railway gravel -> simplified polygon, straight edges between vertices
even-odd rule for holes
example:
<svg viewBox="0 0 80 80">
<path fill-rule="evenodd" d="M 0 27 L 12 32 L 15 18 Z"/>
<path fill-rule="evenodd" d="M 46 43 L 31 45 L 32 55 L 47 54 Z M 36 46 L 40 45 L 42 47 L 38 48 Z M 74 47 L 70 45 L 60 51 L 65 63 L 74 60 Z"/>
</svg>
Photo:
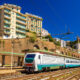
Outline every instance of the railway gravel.
<svg viewBox="0 0 80 80">
<path fill-rule="evenodd" d="M 28 74 L 24 72 L 25 73 L 22 73 L 18 72 L 14 74 L 10 74 L 6 75 L 0 77 L 0 80 L 79 80 L 80 78 L 80 68 L 68 68 L 70 69 L 57 70 L 46 72 L 36 73 L 32 74 Z"/>
</svg>

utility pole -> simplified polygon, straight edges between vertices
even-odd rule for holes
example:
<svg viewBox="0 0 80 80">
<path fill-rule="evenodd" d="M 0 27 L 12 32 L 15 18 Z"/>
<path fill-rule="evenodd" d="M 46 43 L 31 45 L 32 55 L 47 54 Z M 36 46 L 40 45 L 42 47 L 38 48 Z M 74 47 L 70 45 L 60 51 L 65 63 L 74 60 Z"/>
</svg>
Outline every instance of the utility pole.
<svg viewBox="0 0 80 80">
<path fill-rule="evenodd" d="M 78 53 L 80 53 L 79 50 L 80 49 L 79 44 L 79 36 L 77 36 L 77 49 Z"/>
<path fill-rule="evenodd" d="M 20 42 L 15 42 L 15 39 L 13 37 L 13 35 L 11 41 L 12 46 L 12 50 L 11 59 L 11 71 L 13 67 L 14 57 L 13 58 L 14 51 L 14 43 L 19 43 L 20 44 Z M 19 40 L 18 36 L 16 39 L 19 41 Z M 19 45 L 19 46 L 20 46 L 21 45 Z"/>
<path fill-rule="evenodd" d="M 12 34 L 11 38 L 11 45 L 12 49 L 11 60 L 11 69 L 12 71 L 13 63 L 13 58 L 14 46 L 13 40 L 13 36 L 14 35 Z M 12 28 L 11 27 L 12 31 L 13 34 L 13 29 L 13 27 Z"/>
<path fill-rule="evenodd" d="M 13 36 L 12 37 L 11 42 L 12 46 L 12 50 L 11 59 L 11 69 L 12 71 L 13 63 L 13 59 L 14 47 Z"/>
</svg>

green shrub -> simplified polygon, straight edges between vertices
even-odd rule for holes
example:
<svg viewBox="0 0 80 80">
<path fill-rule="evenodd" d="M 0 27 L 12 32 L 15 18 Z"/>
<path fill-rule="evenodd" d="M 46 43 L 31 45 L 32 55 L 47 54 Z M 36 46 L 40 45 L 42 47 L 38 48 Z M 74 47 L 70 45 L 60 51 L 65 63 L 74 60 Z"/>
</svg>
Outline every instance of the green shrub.
<svg viewBox="0 0 80 80">
<path fill-rule="evenodd" d="M 28 30 L 26 30 L 26 32 L 31 32 Z"/>
<path fill-rule="evenodd" d="M 45 38 L 49 39 L 50 42 L 53 42 L 53 39 L 51 35 L 46 36 Z"/>
<path fill-rule="evenodd" d="M 74 49 L 76 48 L 75 45 L 75 44 L 79 42 L 76 41 L 71 41 L 67 43 L 67 46 L 69 46 Z"/>
<path fill-rule="evenodd" d="M 30 37 L 29 41 L 33 43 L 36 41 L 36 37 Z"/>
<path fill-rule="evenodd" d="M 36 32 L 31 32 L 34 34 L 36 34 Z"/>
<path fill-rule="evenodd" d="M 46 38 L 49 39 L 50 42 L 54 42 L 55 45 L 60 46 L 61 45 L 59 41 L 56 41 L 54 40 L 51 35 L 49 35 L 45 37 Z M 44 38 L 44 37 L 43 37 Z"/>
<path fill-rule="evenodd" d="M 60 42 L 53 39 L 54 44 L 58 46 L 61 46 L 61 43 Z"/>
<path fill-rule="evenodd" d="M 27 38 L 30 36 L 26 35 L 26 39 Z"/>
</svg>

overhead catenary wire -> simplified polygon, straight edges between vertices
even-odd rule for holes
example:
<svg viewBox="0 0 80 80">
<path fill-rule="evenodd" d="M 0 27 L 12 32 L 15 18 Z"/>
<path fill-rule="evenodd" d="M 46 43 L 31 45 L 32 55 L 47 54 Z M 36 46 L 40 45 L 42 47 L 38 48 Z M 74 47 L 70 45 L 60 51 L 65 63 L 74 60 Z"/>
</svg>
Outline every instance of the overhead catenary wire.
<svg viewBox="0 0 80 80">
<path fill-rule="evenodd" d="M 45 19 L 47 19 L 48 21 L 52 26 L 56 26 L 56 29 L 58 29 L 59 31 L 61 31 L 61 28 L 59 27 L 56 24 L 54 24 L 54 22 L 53 22 L 52 17 L 51 17 L 45 13 L 44 10 L 40 8 L 38 4 L 36 4 L 35 0 L 33 1 L 33 0 L 29 0 L 31 4 L 33 5 L 36 9 L 39 10 L 41 15 L 45 16 Z M 55 16 L 60 19 L 60 21 L 62 21 L 63 24 L 65 24 L 65 28 L 67 29 L 67 24 L 64 23 L 64 21 L 55 10 L 53 6 L 49 0 L 45 0 L 45 2 L 51 11 L 51 14 L 53 14 L 54 13 Z M 61 37 L 64 37 L 64 36 L 61 36 Z M 53 30 L 55 29 L 55 27 L 54 28 Z M 45 14 L 46 14 L 46 15 Z M 66 30 L 65 30 L 66 31 Z M 53 31 L 54 32 L 54 31 Z"/>
</svg>

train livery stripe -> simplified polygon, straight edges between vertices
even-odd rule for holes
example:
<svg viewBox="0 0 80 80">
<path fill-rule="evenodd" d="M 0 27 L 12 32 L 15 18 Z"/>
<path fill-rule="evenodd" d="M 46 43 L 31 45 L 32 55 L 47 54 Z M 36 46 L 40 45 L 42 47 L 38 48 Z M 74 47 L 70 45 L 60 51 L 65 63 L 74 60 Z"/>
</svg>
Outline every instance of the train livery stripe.
<svg viewBox="0 0 80 80">
<path fill-rule="evenodd" d="M 67 65 L 61 64 L 38 64 L 37 67 L 38 65 L 38 70 L 42 70 L 42 68 L 49 67 L 51 68 L 49 69 L 60 68 L 58 67 L 63 66 L 64 67 L 65 65 L 66 69 L 68 67 L 76 67 L 80 66 L 79 64 L 65 64 Z"/>
<path fill-rule="evenodd" d="M 66 64 L 66 68 L 69 67 L 76 67 L 80 66 L 80 64 Z"/>
<path fill-rule="evenodd" d="M 63 64 L 38 64 L 37 67 L 38 65 L 38 70 L 42 70 L 42 68 L 49 67 L 50 69 L 59 68 L 61 66 L 66 66 Z"/>
</svg>

